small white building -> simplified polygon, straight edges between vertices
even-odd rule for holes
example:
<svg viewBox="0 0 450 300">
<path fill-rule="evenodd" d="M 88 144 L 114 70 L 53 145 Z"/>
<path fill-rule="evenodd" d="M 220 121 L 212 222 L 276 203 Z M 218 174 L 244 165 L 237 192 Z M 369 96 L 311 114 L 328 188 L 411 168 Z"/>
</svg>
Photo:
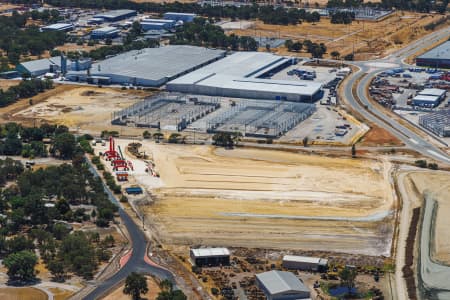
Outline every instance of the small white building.
<svg viewBox="0 0 450 300">
<path fill-rule="evenodd" d="M 230 251 L 226 248 L 200 248 L 196 249 L 190 249 L 190 256 L 191 264 L 197 266 L 201 267 L 206 266 L 222 266 L 230 264 Z"/>
<path fill-rule="evenodd" d="M 257 286 L 261 289 L 267 298 L 267 300 L 287 300 L 310 299 L 310 292 L 309 290 L 300 279 L 297 278 L 294 274 L 290 272 L 278 271 L 271 271 L 262 273 L 256 275 L 256 282 Z"/>
<path fill-rule="evenodd" d="M 287 269 L 292 269 L 308 271 L 319 271 L 326 270 L 328 264 L 328 260 L 326 259 L 314 257 L 303 256 L 285 255 L 282 261 L 282 266 Z"/>
</svg>

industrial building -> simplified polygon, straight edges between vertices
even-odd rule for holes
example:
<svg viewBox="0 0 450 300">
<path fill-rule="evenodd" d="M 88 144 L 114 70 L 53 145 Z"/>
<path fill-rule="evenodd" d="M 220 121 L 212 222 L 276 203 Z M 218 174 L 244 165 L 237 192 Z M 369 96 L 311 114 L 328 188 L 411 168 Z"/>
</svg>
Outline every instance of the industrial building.
<svg viewBox="0 0 450 300">
<path fill-rule="evenodd" d="M 322 85 L 316 82 L 299 80 L 273 80 L 266 78 L 293 63 L 292 58 L 283 57 L 268 53 L 256 52 L 238 52 L 228 56 L 225 58 L 172 81 L 167 84 L 167 89 L 170 91 L 217 96 L 242 98 L 263 99 L 282 100 L 302 102 L 313 102 L 321 98 L 323 94 Z"/>
<path fill-rule="evenodd" d="M 123 9 L 119 10 L 112 10 L 104 13 L 98 14 L 93 17 L 95 19 L 100 19 L 104 21 L 105 22 L 115 22 L 129 18 L 137 15 L 137 12 L 134 10 Z"/>
<path fill-rule="evenodd" d="M 309 271 L 326 271 L 328 264 L 328 260 L 320 258 L 313 257 L 301 256 L 285 255 L 282 260 L 282 266 L 287 269 L 291 269 Z"/>
<path fill-rule="evenodd" d="M 450 137 L 450 109 L 444 109 L 419 117 L 419 124 L 428 130 L 441 137 Z"/>
<path fill-rule="evenodd" d="M 120 54 L 92 65 L 89 76 L 86 72 L 68 72 L 67 79 L 75 81 L 90 81 L 88 77 L 100 78 L 104 84 L 110 83 L 119 84 L 130 84 L 134 85 L 158 87 L 169 81 L 217 60 L 225 56 L 225 51 L 221 50 L 215 50 L 192 46 L 166 46 L 157 48 L 147 48 L 139 50 L 135 50 Z"/>
<path fill-rule="evenodd" d="M 273 270 L 268 272 L 262 273 L 256 275 L 256 283 L 258 287 L 262 290 L 268 300 L 287 300 L 310 299 L 310 292 L 309 290 L 300 279 L 297 278 L 293 273 Z"/>
<path fill-rule="evenodd" d="M 184 13 L 170 12 L 166 12 L 168 13 L 164 13 L 164 19 L 170 20 L 187 22 L 191 22 L 195 19 L 196 15 L 197 14 L 189 13 Z"/>
<path fill-rule="evenodd" d="M 412 106 L 431 107 L 435 107 L 439 105 L 445 98 L 446 96 L 446 90 L 439 89 L 433 88 L 428 88 L 430 89 L 425 89 L 419 92 L 412 100 Z"/>
<path fill-rule="evenodd" d="M 55 23 L 57 24 L 52 24 L 41 28 L 41 31 L 45 32 L 46 31 L 61 31 L 68 32 L 74 30 L 74 25 L 69 23 Z"/>
<path fill-rule="evenodd" d="M 222 266 L 230 264 L 230 251 L 226 248 L 200 248 L 196 249 L 190 249 L 190 259 L 192 264 L 199 267 L 208 266 Z"/>
<path fill-rule="evenodd" d="M 110 39 L 114 38 L 118 36 L 120 32 L 120 30 L 114 27 L 111 27 L 107 26 L 109 27 L 104 27 L 93 30 L 90 35 L 91 39 Z"/>
<path fill-rule="evenodd" d="M 426 66 L 436 68 L 450 68 L 450 40 L 444 43 L 417 57 L 416 60 L 416 66 Z"/>
<path fill-rule="evenodd" d="M 140 23 L 142 28 L 142 30 L 146 31 L 151 30 L 160 30 L 165 29 L 167 30 L 172 28 L 176 25 L 177 21 L 173 20 L 157 19 L 142 19 Z"/>
<path fill-rule="evenodd" d="M 27 74 L 33 77 L 39 76 L 43 75 L 47 73 L 57 73 L 59 72 L 64 74 L 68 71 L 77 71 L 86 70 L 90 67 L 91 63 L 91 59 L 81 59 L 72 61 L 60 56 L 36 60 L 21 63 L 16 66 L 16 71 L 22 74 Z"/>
</svg>

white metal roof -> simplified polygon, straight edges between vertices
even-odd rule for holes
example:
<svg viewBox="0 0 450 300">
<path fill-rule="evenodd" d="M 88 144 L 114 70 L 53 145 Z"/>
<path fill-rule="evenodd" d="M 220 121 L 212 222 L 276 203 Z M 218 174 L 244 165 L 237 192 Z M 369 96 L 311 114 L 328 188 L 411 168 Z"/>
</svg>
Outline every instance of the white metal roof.
<svg viewBox="0 0 450 300">
<path fill-rule="evenodd" d="M 316 82 L 310 81 L 277 80 L 254 78 L 256 76 L 272 69 L 282 63 L 287 62 L 290 58 L 283 57 L 272 54 L 259 52 L 237 52 L 179 78 L 172 80 L 169 84 L 173 86 L 180 85 L 191 85 L 243 90 L 250 91 L 259 91 L 277 93 L 288 93 L 304 95 L 312 95 L 321 89 L 321 84 Z"/>
<path fill-rule="evenodd" d="M 261 283 L 271 295 L 276 295 L 281 293 L 292 292 L 309 292 L 309 290 L 293 273 L 289 272 L 279 271 L 274 270 L 268 272 L 257 274 L 256 276 Z"/>
<path fill-rule="evenodd" d="M 196 257 L 201 257 L 220 256 L 226 256 L 230 255 L 230 251 L 226 248 L 199 248 L 197 249 L 191 249 L 191 251 L 194 255 Z"/>
<path fill-rule="evenodd" d="M 412 99 L 415 101 L 420 101 L 431 102 L 435 102 L 439 100 L 437 96 L 424 95 L 420 95 L 420 94 L 416 96 Z"/>
<path fill-rule="evenodd" d="M 109 26 L 105 27 L 98 28 L 93 30 L 92 33 L 108 33 L 116 31 L 119 32 L 120 30 L 115 27 Z"/>
<path fill-rule="evenodd" d="M 437 96 L 439 97 L 445 94 L 446 92 L 446 90 L 434 88 L 428 88 L 423 90 L 418 93 L 420 95 L 433 96 Z"/>
<path fill-rule="evenodd" d="M 177 22 L 175 20 L 159 19 L 149 18 L 145 18 L 141 20 L 141 23 L 163 23 L 172 24 Z"/>
<path fill-rule="evenodd" d="M 31 73 L 41 71 L 48 69 L 49 69 L 50 65 L 54 65 L 61 66 L 61 58 L 62 57 L 58 56 L 56 57 L 52 57 L 43 59 L 35 60 L 20 63 L 25 68 Z M 70 62 L 71 61 L 66 62 L 69 64 Z"/>
<path fill-rule="evenodd" d="M 450 59 L 450 41 L 448 41 L 444 43 L 421 55 L 416 58 L 420 59 Z"/>
<path fill-rule="evenodd" d="M 42 29 L 53 30 L 60 30 L 71 27 L 74 25 L 67 23 L 56 23 L 46 26 L 42 27 Z"/>
<path fill-rule="evenodd" d="M 283 258 L 283 261 L 303 262 L 307 263 L 318 264 L 325 264 L 329 261 L 326 259 L 324 259 L 316 257 L 300 256 L 289 255 L 285 255 Z"/>
<path fill-rule="evenodd" d="M 104 13 L 101 13 L 94 16 L 94 18 L 114 18 L 125 15 L 131 14 L 136 12 L 135 10 L 121 9 L 119 10 L 111 10 Z"/>
</svg>

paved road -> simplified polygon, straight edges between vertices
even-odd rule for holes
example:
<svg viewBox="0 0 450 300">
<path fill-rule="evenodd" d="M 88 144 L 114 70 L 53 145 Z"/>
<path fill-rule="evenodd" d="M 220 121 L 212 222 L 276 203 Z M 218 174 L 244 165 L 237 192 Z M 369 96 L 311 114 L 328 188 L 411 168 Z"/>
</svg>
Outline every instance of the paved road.
<svg viewBox="0 0 450 300">
<path fill-rule="evenodd" d="M 124 267 L 123 267 L 111 277 L 105 281 L 97 285 L 95 289 L 87 295 L 84 299 L 89 300 L 93 300 L 98 298 L 115 286 L 118 283 L 123 280 L 132 272 L 139 272 L 153 275 L 161 279 L 170 279 L 175 285 L 175 281 L 172 274 L 165 269 L 149 265 L 144 259 L 147 255 L 146 251 L 148 242 L 144 234 L 139 226 L 135 224 L 128 214 L 122 209 L 118 201 L 111 191 L 103 184 L 106 192 L 111 202 L 115 203 L 119 208 L 119 214 L 123 223 L 126 227 L 133 247 L 132 255 Z M 89 163 L 91 172 L 98 176 L 96 169 Z"/>
<path fill-rule="evenodd" d="M 395 120 L 391 119 L 378 105 L 371 104 L 366 93 L 366 87 L 370 81 L 376 74 L 385 70 L 406 65 L 404 59 L 423 48 L 445 37 L 450 35 L 450 26 L 429 35 L 414 43 L 382 59 L 365 62 L 351 62 L 358 67 L 360 71 L 354 72 L 344 84 L 344 95 L 350 105 L 365 118 L 371 122 L 387 130 L 409 147 L 416 150 L 423 155 L 444 163 L 450 164 L 450 159 L 449 155 L 430 142 L 411 130 L 407 128 Z M 356 94 L 361 103 L 358 102 L 351 89 L 356 86 Z"/>
</svg>

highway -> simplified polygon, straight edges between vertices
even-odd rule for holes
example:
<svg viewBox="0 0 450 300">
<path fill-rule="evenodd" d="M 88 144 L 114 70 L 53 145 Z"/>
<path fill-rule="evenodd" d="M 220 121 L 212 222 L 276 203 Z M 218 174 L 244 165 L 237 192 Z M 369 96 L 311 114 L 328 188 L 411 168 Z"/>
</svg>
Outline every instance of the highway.
<svg viewBox="0 0 450 300">
<path fill-rule="evenodd" d="M 173 275 L 168 270 L 148 264 L 144 259 L 147 255 L 146 251 L 148 242 L 144 234 L 141 229 L 122 208 L 120 204 L 116 198 L 106 185 L 103 183 L 104 188 L 111 202 L 115 203 L 119 208 L 119 215 L 128 232 L 133 251 L 129 260 L 122 268 L 111 277 L 97 285 L 93 291 L 92 291 L 85 297 L 82 299 L 91 300 L 98 299 L 104 294 L 112 289 L 116 285 L 127 277 L 132 272 L 144 273 L 153 275 L 161 279 L 169 279 L 175 285 L 175 281 Z M 89 164 L 91 172 L 96 176 L 99 176 L 96 170 L 87 158 L 86 160 Z"/>
<path fill-rule="evenodd" d="M 450 156 L 439 148 L 418 134 L 391 118 L 384 112 L 382 107 L 378 105 L 373 105 L 366 94 L 366 88 L 372 79 L 376 74 L 386 70 L 401 66 L 405 67 L 404 59 L 425 47 L 436 42 L 441 39 L 450 35 L 450 26 L 433 33 L 382 59 L 363 62 L 348 62 L 360 69 L 351 75 L 344 83 L 344 97 L 351 106 L 366 119 L 370 122 L 389 131 L 394 136 L 400 140 L 407 146 L 415 150 L 423 155 L 434 159 L 442 163 L 450 164 Z M 353 86 L 356 91 L 356 97 L 353 92 Z"/>
</svg>

